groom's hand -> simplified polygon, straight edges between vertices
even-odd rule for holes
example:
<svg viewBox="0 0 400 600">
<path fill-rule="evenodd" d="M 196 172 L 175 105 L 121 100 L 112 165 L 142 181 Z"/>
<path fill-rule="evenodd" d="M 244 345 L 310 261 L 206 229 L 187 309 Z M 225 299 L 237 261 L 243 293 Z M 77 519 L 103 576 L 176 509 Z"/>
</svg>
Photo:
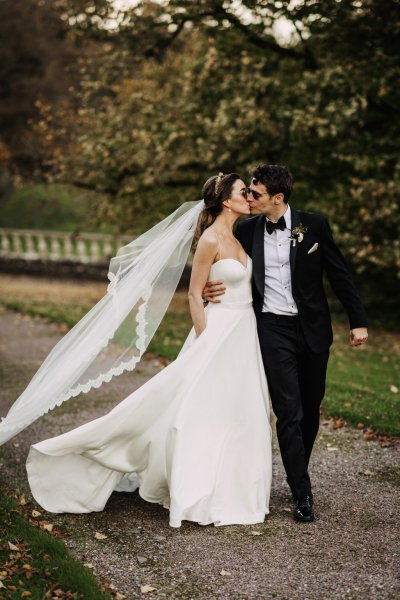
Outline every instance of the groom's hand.
<svg viewBox="0 0 400 600">
<path fill-rule="evenodd" d="M 366 343 L 368 339 L 368 332 L 367 328 L 356 328 L 351 330 L 350 331 L 349 338 L 350 344 L 353 348 L 354 347 L 362 345 Z"/>
<path fill-rule="evenodd" d="M 222 295 L 225 293 L 226 289 L 224 285 L 222 280 L 212 280 L 207 282 L 203 290 L 202 296 L 203 300 L 214 303 L 220 303 L 220 301 L 217 297 Z"/>
</svg>

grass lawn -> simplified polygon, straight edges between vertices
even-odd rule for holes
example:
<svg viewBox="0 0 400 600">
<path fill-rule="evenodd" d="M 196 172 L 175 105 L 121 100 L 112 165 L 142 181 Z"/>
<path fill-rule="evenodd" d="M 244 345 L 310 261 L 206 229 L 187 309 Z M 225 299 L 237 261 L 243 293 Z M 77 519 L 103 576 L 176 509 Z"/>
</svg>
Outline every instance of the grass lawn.
<svg viewBox="0 0 400 600">
<path fill-rule="evenodd" d="M 352 349 L 347 343 L 348 327 L 341 325 L 335 328 L 335 338 L 328 367 L 327 388 L 323 404 L 324 412 L 330 416 L 343 417 L 347 423 L 355 426 L 363 424 L 365 428 L 371 428 L 378 432 L 400 436 L 400 334 L 391 334 L 382 330 L 370 329 L 368 345 Z"/>
<path fill-rule="evenodd" d="M 29 510 L 23 497 L 19 498 L 1 483 L 0 485 L 0 597 L 6 599 L 29 598 L 33 600 L 48 598 L 58 598 L 90 600 L 109 600 L 113 597 L 103 590 L 90 570 L 74 559 L 61 541 L 42 528 L 50 525 L 40 520 L 39 516 L 35 519 L 29 516 Z"/>
<path fill-rule="evenodd" d="M 393 435 L 400 435 L 400 392 L 399 369 L 400 363 L 400 334 L 391 333 L 371 328 L 369 342 L 366 346 L 354 349 L 349 346 L 347 341 L 348 329 L 346 325 L 337 323 L 335 327 L 335 340 L 332 346 L 328 372 L 327 388 L 323 409 L 325 415 L 344 418 L 348 424 L 355 426 L 361 424 L 378 432 Z M 61 324 L 64 331 L 74 325 L 105 292 L 106 285 L 102 283 L 48 280 L 30 277 L 17 277 L 0 274 L 0 303 L 9 308 L 25 314 L 42 317 Z M 176 357 L 191 327 L 186 292 L 181 291 L 176 294 L 164 319 L 149 347 L 149 351 L 172 360 Z"/>
</svg>

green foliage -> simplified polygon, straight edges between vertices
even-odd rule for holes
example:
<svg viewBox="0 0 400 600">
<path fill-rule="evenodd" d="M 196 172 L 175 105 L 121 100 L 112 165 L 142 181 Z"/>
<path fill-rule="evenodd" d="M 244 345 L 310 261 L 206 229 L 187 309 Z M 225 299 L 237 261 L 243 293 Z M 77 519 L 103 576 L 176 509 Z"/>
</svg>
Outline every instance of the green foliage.
<svg viewBox="0 0 400 600">
<path fill-rule="evenodd" d="M 98 221 L 134 233 L 145 229 L 186 199 L 198 198 L 203 180 L 215 171 L 240 171 L 246 179 L 252 166 L 260 162 L 289 164 L 296 180 L 293 204 L 298 207 L 323 212 L 330 217 L 335 236 L 362 282 L 364 294 L 371 312 L 381 312 L 382 303 L 395 296 L 399 286 L 400 255 L 398 194 L 400 121 L 396 116 L 400 101 L 398 48 L 400 44 L 399 10 L 398 1 L 310 0 L 294 4 L 286 0 L 246 0 L 241 3 L 247 12 L 243 14 L 234 0 L 172 0 L 167 3 L 144 1 L 115 15 L 116 28 L 103 27 L 113 10 L 104 2 L 79 2 L 64 0 L 71 31 L 77 36 L 83 52 L 79 62 L 80 85 L 73 88 L 67 102 L 55 106 L 44 97 L 38 105 L 40 116 L 35 126 L 42 153 L 42 163 L 49 177 L 102 192 L 96 211 Z M 291 40 L 278 41 L 274 34 L 274 23 L 284 17 L 294 30 Z M 399 307 L 393 302 L 387 306 L 392 315 L 399 316 Z"/>
<path fill-rule="evenodd" d="M 70 68 L 79 52 L 71 37 L 62 17 L 64 11 L 61 0 L 55 2 L 48 0 L 1 0 L 0 5 L 0 53 L 2 57 L 0 72 L 0 87 L 2 91 L 0 97 L 0 196 L 3 190 L 6 170 L 28 177 L 35 173 L 41 178 L 41 148 L 40 139 L 29 126 L 31 122 L 38 119 L 37 102 L 42 95 L 53 105 L 68 95 L 68 87 L 74 83 L 74 76 Z"/>
<path fill-rule="evenodd" d="M 72 187 L 61 184 L 40 184 L 17 188 L 7 195 L 0 199 L 0 227 L 70 231 L 91 231 L 98 228 L 95 224 L 95 214 L 96 206 L 93 197 L 93 193 L 78 190 Z M 103 231 L 107 231 L 107 228 L 103 227 Z"/>
<path fill-rule="evenodd" d="M 12 599 L 20 598 L 26 596 L 35 600 L 53 596 L 52 592 L 56 591 L 56 596 L 66 597 L 69 589 L 68 597 L 87 600 L 106 600 L 112 597 L 100 588 L 93 574 L 72 557 L 62 542 L 41 530 L 37 524 L 30 523 L 21 506 L 11 497 L 10 492 L 4 485 L 0 483 L 0 561 L 7 574 L 2 580 L 3 586 L 1 597 Z M 10 549 L 9 543 L 13 545 L 18 549 Z"/>
</svg>

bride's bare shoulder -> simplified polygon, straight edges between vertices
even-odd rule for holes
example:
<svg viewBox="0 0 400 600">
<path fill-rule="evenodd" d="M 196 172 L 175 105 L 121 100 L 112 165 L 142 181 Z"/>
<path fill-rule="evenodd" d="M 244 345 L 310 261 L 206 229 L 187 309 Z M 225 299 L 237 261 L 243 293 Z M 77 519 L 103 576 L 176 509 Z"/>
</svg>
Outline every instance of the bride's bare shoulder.
<svg viewBox="0 0 400 600">
<path fill-rule="evenodd" d="M 205 229 L 199 239 L 199 243 L 200 243 L 207 245 L 214 245 L 218 246 L 218 237 L 216 233 L 212 227 L 207 227 L 209 228 Z"/>
<path fill-rule="evenodd" d="M 216 234 L 211 228 L 207 228 L 202 234 L 199 239 L 197 245 L 195 254 L 203 256 L 210 256 L 215 257 L 219 249 L 218 238 Z"/>
</svg>

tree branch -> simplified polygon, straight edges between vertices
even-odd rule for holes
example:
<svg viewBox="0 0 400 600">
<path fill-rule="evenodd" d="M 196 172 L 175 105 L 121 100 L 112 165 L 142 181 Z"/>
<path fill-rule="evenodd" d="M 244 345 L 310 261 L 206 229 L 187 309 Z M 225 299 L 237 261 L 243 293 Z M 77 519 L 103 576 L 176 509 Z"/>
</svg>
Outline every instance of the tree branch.
<svg viewBox="0 0 400 600">
<path fill-rule="evenodd" d="M 237 16 L 229 12 L 221 5 L 212 10 L 202 11 L 195 14 L 188 14 L 184 16 L 179 15 L 179 22 L 177 19 L 177 28 L 171 35 L 160 40 L 153 46 L 145 51 L 144 55 L 148 58 L 159 56 L 175 41 L 183 30 L 186 23 L 190 22 L 197 23 L 207 17 L 212 17 L 219 22 L 225 19 L 234 27 L 244 34 L 248 42 L 264 50 L 268 50 L 273 52 L 281 58 L 289 58 L 305 61 L 307 67 L 313 70 L 318 67 L 307 46 L 303 42 L 304 50 L 303 54 L 291 48 L 282 47 L 271 39 L 258 35 L 253 29 L 242 23 Z"/>
<path fill-rule="evenodd" d="M 303 46 L 304 50 L 305 66 L 311 70 L 318 70 L 319 66 L 306 41 L 303 36 L 302 32 L 297 23 L 295 18 L 293 20 L 291 13 L 285 8 L 285 13 L 286 17 L 293 25 L 296 31 Z"/>
<path fill-rule="evenodd" d="M 291 58 L 297 60 L 305 60 L 306 58 L 305 54 L 297 52 L 297 51 L 291 48 L 287 48 L 280 46 L 275 42 L 270 39 L 258 35 L 253 29 L 242 23 L 238 17 L 228 12 L 222 5 L 218 7 L 217 12 L 222 19 L 226 19 L 235 27 L 242 32 L 250 43 L 262 49 L 270 50 L 278 54 L 282 58 Z"/>
</svg>

